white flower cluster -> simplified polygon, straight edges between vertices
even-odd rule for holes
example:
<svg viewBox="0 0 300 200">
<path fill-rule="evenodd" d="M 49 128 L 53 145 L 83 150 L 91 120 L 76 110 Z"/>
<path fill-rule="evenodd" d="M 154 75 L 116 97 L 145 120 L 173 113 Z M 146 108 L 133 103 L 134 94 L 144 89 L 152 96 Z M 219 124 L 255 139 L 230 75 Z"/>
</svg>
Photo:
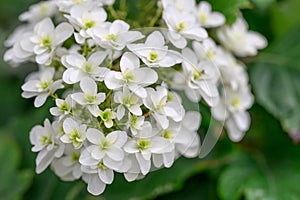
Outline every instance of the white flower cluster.
<svg viewBox="0 0 300 200">
<path fill-rule="evenodd" d="M 246 22 L 241 18 L 232 26 L 225 25 L 225 17 L 220 13 L 212 11 L 210 4 L 204 1 L 197 5 L 195 0 L 160 0 L 158 6 L 163 9 L 162 20 L 167 28 L 153 31 L 146 36 L 140 31 L 130 30 L 129 24 L 122 20 L 108 21 L 105 5 L 113 5 L 114 0 L 52 0 L 39 3 L 30 7 L 29 11 L 22 14 L 19 19 L 28 23 L 18 28 L 6 42 L 8 49 L 3 59 L 15 66 L 27 61 L 39 64 L 39 70 L 29 75 L 22 87 L 24 99 L 35 97 L 34 106 L 41 107 L 51 95 L 57 105 L 49 110 L 55 119 L 52 123 L 46 118 L 43 126 L 35 126 L 30 133 L 30 140 L 33 146 L 32 151 L 39 153 L 36 159 L 36 172 L 40 173 L 50 166 L 58 176 L 64 180 L 70 181 L 82 178 L 88 185 L 88 191 L 95 195 L 101 194 L 107 185 L 113 182 L 115 172 L 124 174 L 126 180 L 131 181 L 142 178 L 153 169 L 171 166 L 180 155 L 187 157 L 196 157 L 200 150 L 200 139 L 197 132 L 201 119 L 200 112 L 185 111 L 178 91 L 183 91 L 192 102 L 199 102 L 202 98 L 211 109 L 213 117 L 225 123 L 230 139 L 234 141 L 241 140 L 250 123 L 248 111 L 253 102 L 245 66 L 235 58 L 233 54 L 240 56 L 251 56 L 256 54 L 257 50 L 266 46 L 266 40 L 258 34 L 248 31 Z M 214 28 L 223 47 L 218 45 L 208 35 L 206 28 Z"/>
</svg>

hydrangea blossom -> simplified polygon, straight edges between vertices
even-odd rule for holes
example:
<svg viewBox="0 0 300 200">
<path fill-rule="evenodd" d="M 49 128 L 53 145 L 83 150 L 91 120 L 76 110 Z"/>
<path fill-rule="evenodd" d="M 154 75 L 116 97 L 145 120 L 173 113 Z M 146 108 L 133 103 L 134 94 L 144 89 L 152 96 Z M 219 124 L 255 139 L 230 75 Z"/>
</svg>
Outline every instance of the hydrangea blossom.
<svg viewBox="0 0 300 200">
<path fill-rule="evenodd" d="M 161 32 L 155 31 L 148 36 L 145 42 L 145 44 L 131 44 L 127 45 L 128 48 L 141 58 L 141 59 L 147 66 L 152 67 L 170 67 L 175 65 L 181 62 L 182 60 L 180 55 L 177 51 L 168 50 L 168 46 L 165 45 L 164 37 L 163 36 Z"/>
<path fill-rule="evenodd" d="M 51 123 L 47 118 L 43 126 L 37 125 L 32 128 L 29 136 L 33 151 L 38 153 L 36 160 L 36 172 L 40 173 L 50 166 L 58 177 L 66 181 L 81 179 L 87 183 L 87 190 L 94 195 L 101 195 L 107 186 L 113 182 L 115 173 L 122 173 L 127 181 L 142 179 L 153 170 L 164 167 L 170 168 L 181 155 L 190 158 L 200 156 L 201 143 L 198 131 L 201 124 L 202 110 L 192 110 L 191 106 L 193 101 L 197 106 L 200 100 L 210 109 L 213 117 L 224 123 L 229 137 L 232 141 L 240 141 L 250 126 L 250 116 L 248 110 L 254 102 L 245 65 L 234 56 L 248 56 L 257 54 L 257 50 L 266 46 L 266 40 L 257 33 L 248 30 L 247 22 L 240 17 L 233 26 L 225 25 L 225 17 L 220 13 L 214 11 L 208 2 L 202 1 L 198 4 L 193 0 L 158 0 L 161 29 L 142 29 L 132 30 L 130 21 L 122 20 L 116 18 L 111 7 L 107 10 L 107 5 L 114 6 L 114 0 L 50 0 L 33 5 L 19 18 L 27 23 L 18 27 L 4 44 L 8 49 L 4 56 L 4 60 L 16 66 L 21 66 L 25 62 L 33 62 L 38 64 L 39 70 L 30 74 L 22 86 L 24 98 L 35 97 L 34 106 L 41 107 L 50 95 L 54 102 L 50 112 L 55 120 Z M 220 45 L 211 37 L 209 28 L 214 28 L 221 43 Z"/>
<path fill-rule="evenodd" d="M 218 30 L 217 33 L 219 39 L 226 48 L 230 50 L 236 55 L 241 57 L 250 56 L 256 55 L 258 49 L 261 49 L 266 47 L 267 43 L 266 39 L 263 36 L 256 32 L 250 31 L 248 31 L 248 25 L 246 21 L 242 18 L 240 16 L 232 26 L 225 26 Z"/>
<path fill-rule="evenodd" d="M 120 63 L 120 72 L 114 71 L 113 70 L 107 73 L 107 74 L 104 81 L 106 86 L 110 89 L 115 90 L 122 88 L 123 86 L 128 87 L 128 89 L 138 96 L 142 98 L 144 98 L 148 95 L 144 87 L 152 84 L 156 82 L 158 78 L 158 77 L 157 73 L 153 70 L 145 67 L 140 68 L 140 62 L 137 56 L 132 53 L 126 52 L 122 57 Z"/>
<path fill-rule="evenodd" d="M 215 118 L 222 121 L 226 120 L 225 121 L 225 125 L 229 135 L 230 139 L 234 141 L 239 141 L 243 138 L 245 131 L 249 130 L 250 122 L 250 117 L 247 111 L 253 104 L 253 97 L 246 85 L 245 87 L 246 89 L 239 88 L 238 90 L 232 90 L 229 88 L 225 88 L 226 94 L 222 95 L 222 99 L 217 106 L 212 108 L 212 113 Z"/>
<path fill-rule="evenodd" d="M 78 32 L 79 33 L 75 33 L 75 38 L 78 43 L 83 44 L 86 38 L 92 37 L 86 32 L 98 26 L 101 26 L 105 21 L 107 17 L 107 15 L 103 8 L 99 7 L 96 7 L 96 9 L 92 7 L 91 9 L 86 6 L 80 5 L 74 5 L 70 10 L 70 15 L 65 15 L 66 18 L 68 18 L 69 22 L 73 25 Z"/>
<path fill-rule="evenodd" d="M 81 92 L 75 93 L 71 95 L 72 99 L 79 104 L 85 107 L 89 110 L 92 115 L 97 116 L 98 116 L 99 110 L 100 112 L 98 105 L 102 103 L 105 99 L 105 93 L 97 93 L 97 86 L 95 82 L 92 79 L 88 78 L 83 78 L 80 83 L 80 87 L 83 92 Z"/>
<path fill-rule="evenodd" d="M 103 80 L 105 75 L 108 71 L 108 69 L 103 67 L 99 67 L 99 66 L 104 60 L 107 55 L 105 52 L 98 51 L 90 55 L 88 59 L 86 61 L 85 57 L 79 54 L 74 54 L 66 55 L 62 57 L 62 64 L 68 69 L 64 72 L 63 77 L 63 79 L 65 83 L 72 84 L 76 83 L 80 81 L 85 77 L 90 77 L 94 79 L 95 80 L 99 80 L 99 81 Z"/>
<path fill-rule="evenodd" d="M 212 27 L 217 27 L 223 25 L 225 22 L 225 16 L 218 12 L 212 12 L 212 10 L 211 6 L 208 2 L 204 1 L 201 1 L 198 6 L 196 13 L 197 17 L 198 15 L 198 20 L 201 25 L 201 26 L 209 28 Z"/>
<path fill-rule="evenodd" d="M 22 97 L 27 98 L 35 97 L 36 96 L 34 103 L 35 107 L 39 107 L 43 105 L 49 95 L 54 94 L 56 90 L 63 88 L 62 81 L 63 80 L 57 80 L 55 81 L 53 80 L 55 71 L 53 68 L 41 68 L 41 72 L 31 74 L 28 78 L 26 83 L 22 85 L 22 91 L 23 89 Z"/>
<path fill-rule="evenodd" d="M 55 49 L 59 46 L 73 34 L 73 28 L 70 24 L 66 23 L 62 23 L 55 27 L 51 19 L 49 18 L 45 18 L 37 24 L 34 28 L 33 36 L 31 37 L 30 38 L 30 43 L 24 48 L 28 48 L 28 49 L 33 47 L 33 51 L 36 56 L 36 62 L 39 64 L 43 64 L 50 65 L 54 55 L 55 51 Z"/>
<path fill-rule="evenodd" d="M 34 127 L 30 132 L 30 141 L 33 146 L 32 149 L 33 152 L 39 152 L 37 157 L 36 160 L 36 173 L 40 173 L 46 169 L 51 163 L 55 158 L 58 158 L 62 156 L 64 152 L 64 145 L 59 139 L 60 133 L 59 126 L 58 122 L 53 122 L 53 124 L 51 124 L 49 120 L 45 119 L 44 123 L 44 127 L 39 125 Z"/>
<path fill-rule="evenodd" d="M 130 25 L 125 22 L 121 20 L 115 20 L 114 22 L 110 23 L 111 22 L 106 22 L 103 26 L 97 27 L 94 29 L 88 32 L 101 47 L 111 49 L 118 50 L 122 50 L 126 45 L 131 43 L 142 38 L 143 38 L 143 36 L 140 32 L 136 31 L 129 31 Z"/>
<path fill-rule="evenodd" d="M 172 6 L 168 6 L 165 10 L 163 17 L 170 31 L 168 34 L 168 39 L 178 48 L 182 48 L 186 47 L 187 43 L 187 39 L 191 39 L 195 40 L 200 41 L 208 37 L 207 32 L 206 30 L 196 24 L 196 16 L 190 13 L 182 13 L 177 10 L 173 7 Z"/>
</svg>

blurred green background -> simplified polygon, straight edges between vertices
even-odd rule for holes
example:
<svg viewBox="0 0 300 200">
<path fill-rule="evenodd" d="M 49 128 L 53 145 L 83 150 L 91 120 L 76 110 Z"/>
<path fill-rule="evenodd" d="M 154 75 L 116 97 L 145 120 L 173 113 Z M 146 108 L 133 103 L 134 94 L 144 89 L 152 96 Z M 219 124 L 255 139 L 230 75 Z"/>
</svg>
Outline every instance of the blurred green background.
<svg viewBox="0 0 300 200">
<path fill-rule="evenodd" d="M 0 59 L 0 174 L 0 200 L 23 199 L 33 200 L 62 199 L 106 199 L 110 200 L 127 199 L 158 199 L 212 200 L 216 199 L 225 200 L 300 200 L 300 148 L 298 144 L 300 137 L 300 0 L 295 0 L 209 0 L 212 4 L 214 9 L 221 11 L 226 15 L 228 22 L 233 22 L 237 14 L 238 9 L 242 9 L 243 14 L 252 30 L 258 31 L 267 37 L 270 45 L 256 57 L 244 60 L 247 64 L 252 86 L 256 99 L 256 103 L 250 111 L 252 118 L 251 128 L 241 143 L 231 143 L 224 134 L 209 156 L 204 159 L 179 159 L 171 169 L 164 169 L 152 173 L 143 180 L 128 184 L 122 176 L 117 176 L 113 184 L 109 186 L 101 197 L 93 197 L 87 193 L 85 184 L 81 181 L 69 183 L 60 181 L 49 169 L 40 175 L 35 174 L 35 158 L 36 154 L 32 153 L 28 135 L 32 126 L 42 123 L 45 117 L 50 117 L 48 112 L 51 102 L 41 109 L 35 109 L 31 100 L 25 100 L 21 98 L 21 86 L 25 77 L 36 66 L 29 64 L 23 65 L 18 68 L 12 68 Z M 0 0 L 0 56 L 3 57 L 4 48 L 2 43 L 19 23 L 17 18 L 20 13 L 28 9 L 29 5 L 38 1 L 34 0 Z M 144 19 L 145 13 L 135 11 L 138 7 L 149 1 L 141 0 L 128 0 L 130 16 Z M 209 115 L 203 122 L 203 131 L 208 124 Z"/>
</svg>

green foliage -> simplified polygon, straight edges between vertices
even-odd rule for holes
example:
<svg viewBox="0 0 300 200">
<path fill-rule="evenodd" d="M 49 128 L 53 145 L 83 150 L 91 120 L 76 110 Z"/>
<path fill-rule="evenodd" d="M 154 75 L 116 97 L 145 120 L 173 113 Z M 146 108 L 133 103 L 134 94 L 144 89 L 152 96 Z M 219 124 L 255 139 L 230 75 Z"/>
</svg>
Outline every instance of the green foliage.
<svg viewBox="0 0 300 200">
<path fill-rule="evenodd" d="M 30 185 L 32 179 L 33 173 L 31 170 L 19 170 L 18 167 L 20 164 L 21 158 L 20 149 L 15 142 L 4 133 L 0 131 L 0 159 L 1 163 L 0 168 L 0 175 L 1 179 L 0 184 L 0 195 L 1 199 L 10 200 L 20 199 Z"/>
<path fill-rule="evenodd" d="M 251 8 L 251 2 L 250 4 L 249 0 L 225 0 L 227 1 L 221 0 L 223 1 L 217 0 L 208 0 L 212 5 L 213 10 L 219 11 L 223 13 L 225 15 L 227 23 L 230 24 L 231 24 L 235 21 L 239 14 L 239 9 L 250 8 Z"/>
<path fill-rule="evenodd" d="M 287 1 L 282 1 L 275 4 L 272 4 L 270 14 L 272 18 L 271 22 L 272 28 L 273 33 L 274 31 L 274 35 L 278 38 L 282 36 L 289 31 L 298 26 L 299 26 L 300 20 L 299 10 L 300 6 L 300 1 L 298 0 L 285 0 Z"/>
<path fill-rule="evenodd" d="M 44 118 L 49 115 L 50 102 L 42 109 L 33 108 L 31 100 L 21 100 L 20 80 L 35 66 L 26 65 L 16 69 L 11 69 L 1 59 L 0 84 L 1 97 L 0 102 L 0 200 L 21 199 L 40 200 L 60 199 L 75 200 L 84 199 L 88 200 L 101 199 L 115 200 L 120 199 L 161 199 L 212 200 L 216 199 L 227 200 L 283 200 L 299 199 L 300 193 L 299 185 L 300 175 L 299 145 L 294 145 L 285 132 L 289 133 L 295 141 L 299 141 L 300 135 L 300 59 L 299 55 L 300 49 L 299 33 L 300 17 L 298 13 L 300 5 L 298 0 L 286 0 L 282 1 L 270 0 L 209 0 L 212 4 L 213 9 L 224 13 L 228 23 L 233 23 L 239 14 L 239 9 L 249 8 L 246 13 L 249 26 L 268 34 L 270 46 L 256 58 L 254 66 L 249 66 L 250 76 L 257 102 L 261 106 L 256 105 L 251 109 L 252 123 L 251 129 L 242 143 L 235 144 L 222 137 L 207 159 L 180 159 L 169 169 L 158 170 L 148 175 L 145 179 L 128 184 L 121 175 L 116 175 L 113 185 L 108 185 L 104 195 L 95 198 L 86 192 L 86 184 L 80 181 L 68 183 L 61 181 L 50 170 L 38 175 L 34 173 L 36 154 L 31 152 L 28 134 L 32 126 L 42 123 Z M 116 8 L 121 7 L 130 13 L 120 12 L 116 13 L 122 18 L 128 18 L 133 27 L 153 23 L 160 23 L 152 19 L 161 13 L 153 8 L 156 1 L 127 0 L 127 6 L 123 6 L 124 0 L 119 0 Z M 0 51 L 1 57 L 4 50 L 2 44 L 5 38 L 17 22 L 17 15 L 37 0 L 24 1 L 20 0 L 7 1 L 3 0 L 0 3 L 0 40 L 1 44 Z M 210 121 L 207 107 L 200 105 L 200 109 L 204 114 L 201 130 L 205 130 Z M 136 11 L 148 6 L 147 12 Z M 199 106 L 189 104 L 191 108 Z M 259 9 L 259 17 L 256 9 Z"/>
<path fill-rule="evenodd" d="M 271 4 L 275 2 L 277 0 L 251 0 L 256 7 L 262 10 L 263 10 L 267 9 L 270 5 Z"/>
<path fill-rule="evenodd" d="M 298 111 L 300 107 L 300 92 L 299 88 L 300 64 L 299 54 L 300 48 L 300 42 L 298 38 L 300 33 L 300 29 L 298 28 L 291 32 L 290 32 L 285 36 L 272 45 L 260 55 L 259 63 L 253 67 L 251 75 L 255 93 L 257 98 L 257 101 L 281 121 L 284 128 L 291 135 L 297 139 L 300 133 L 300 115 Z"/>
<path fill-rule="evenodd" d="M 218 184 L 218 191 L 222 200 L 237 200 L 243 197 L 247 200 L 263 200 L 267 199 L 278 200 L 285 199 L 290 200 L 297 199 L 300 195 L 300 191 L 297 184 L 300 178 L 300 160 L 296 158 L 300 153 L 299 147 L 291 144 L 290 141 L 281 130 L 277 122 L 274 118 L 267 114 L 260 107 L 255 107 L 256 115 L 253 120 L 254 121 L 247 142 L 235 149 L 235 151 L 232 155 L 232 161 L 221 173 Z M 262 116 L 265 124 L 272 124 L 272 127 L 260 124 L 260 122 Z M 271 138 L 272 138 L 272 142 L 267 144 L 264 142 Z M 262 143 L 258 143 L 257 141 L 262 141 Z"/>
<path fill-rule="evenodd" d="M 128 183 L 123 177 L 119 176 L 116 179 L 114 184 L 108 186 L 103 196 L 107 199 L 133 199 L 137 200 L 148 199 L 153 199 L 153 198 L 166 193 L 179 190 L 183 187 L 183 182 L 188 178 L 194 174 L 198 173 L 208 168 L 209 164 L 205 162 L 202 162 L 198 159 L 187 159 L 181 158 L 169 169 L 163 169 L 150 173 L 145 179 L 138 181 Z"/>
</svg>

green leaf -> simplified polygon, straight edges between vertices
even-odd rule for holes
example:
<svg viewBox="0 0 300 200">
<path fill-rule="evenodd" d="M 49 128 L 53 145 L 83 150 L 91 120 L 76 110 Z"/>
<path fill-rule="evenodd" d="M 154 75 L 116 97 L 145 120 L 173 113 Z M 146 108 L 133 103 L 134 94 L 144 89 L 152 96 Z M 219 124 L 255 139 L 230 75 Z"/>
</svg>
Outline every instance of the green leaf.
<svg viewBox="0 0 300 200">
<path fill-rule="evenodd" d="M 105 199 L 134 199 L 136 200 L 141 199 L 152 199 L 160 195 L 179 190 L 183 187 L 184 181 L 185 181 L 194 174 L 202 171 L 206 169 L 210 166 L 208 162 L 203 161 L 199 159 L 191 159 L 179 158 L 170 169 L 162 169 L 152 172 L 143 179 L 141 180 L 128 183 L 121 175 L 117 176 L 112 185 L 108 185 L 103 195 Z"/>
<path fill-rule="evenodd" d="M 210 175 L 211 174 L 204 173 L 200 173 L 187 180 L 184 184 L 184 186 L 181 190 L 161 196 L 158 197 L 154 200 L 171 200 L 169 199 L 176 200 L 183 200 L 181 199 L 188 200 L 213 200 L 217 199 L 216 188 L 215 178 Z"/>
<path fill-rule="evenodd" d="M 263 199 L 264 200 L 279 200 L 286 199 L 291 200 L 299 198 L 300 192 L 298 185 L 300 178 L 300 160 L 297 158 L 300 153 L 299 146 L 293 145 L 288 137 L 284 134 L 280 128 L 278 121 L 261 108 L 255 105 L 251 112 L 252 116 L 252 126 L 243 143 L 235 145 L 235 152 L 232 156 L 232 160 L 222 172 L 218 182 L 218 193 L 221 199 L 222 200 L 236 200 L 240 199 L 251 200 Z"/>
<path fill-rule="evenodd" d="M 244 196 L 246 200 L 253 200 L 262 199 L 267 200 L 296 199 L 299 197 L 300 193 L 296 186 L 300 178 L 299 161 L 296 161 L 287 165 L 287 163 L 282 164 L 282 158 L 281 159 L 280 163 L 268 162 L 264 154 L 257 154 L 254 156 L 245 153 L 243 154 L 238 154 L 235 161 L 224 170 L 219 179 L 219 193 L 222 200 L 237 200 Z M 285 160 L 288 158 L 283 158 Z"/>
<path fill-rule="evenodd" d="M 221 0 L 208 0 L 212 5 L 213 10 L 215 10 L 223 13 L 225 16 L 228 24 L 233 24 L 238 16 L 240 8 L 241 9 L 247 8 L 251 8 L 251 2 L 250 4 L 249 0 L 225 0 L 227 1 Z"/>
<path fill-rule="evenodd" d="M 300 74 L 300 60 L 299 56 L 300 48 L 300 40 L 297 38 L 300 33 L 300 28 L 298 28 L 292 32 L 291 32 L 278 42 L 271 46 L 260 56 L 259 63 L 254 66 L 251 70 L 251 79 L 258 102 L 266 108 L 271 113 L 280 120 L 285 131 L 289 133 L 291 137 L 297 141 L 300 139 L 300 113 L 298 112 L 300 108 L 300 90 L 298 86 L 300 82 L 299 78 Z"/>
<path fill-rule="evenodd" d="M 255 6 L 262 10 L 264 10 L 268 8 L 271 4 L 275 2 L 275 0 L 251 0 L 254 4 Z"/>
<path fill-rule="evenodd" d="M 300 1 L 298 0 L 284 0 L 286 1 L 281 1 L 276 3 L 271 6 L 271 11 L 270 15 L 272 19 L 271 24 L 273 31 L 274 36 L 278 38 L 282 36 L 291 30 L 299 25 L 300 21 L 299 9 L 300 5 Z"/>
<path fill-rule="evenodd" d="M 0 159 L 1 163 L 0 168 L 0 175 L 1 179 L 0 184 L 0 195 L 1 199 L 11 200 L 16 199 L 20 199 L 30 184 L 33 175 L 30 170 L 18 170 L 17 168 L 21 159 L 19 148 L 14 142 L 14 141 L 2 133 L 0 133 Z"/>
</svg>

